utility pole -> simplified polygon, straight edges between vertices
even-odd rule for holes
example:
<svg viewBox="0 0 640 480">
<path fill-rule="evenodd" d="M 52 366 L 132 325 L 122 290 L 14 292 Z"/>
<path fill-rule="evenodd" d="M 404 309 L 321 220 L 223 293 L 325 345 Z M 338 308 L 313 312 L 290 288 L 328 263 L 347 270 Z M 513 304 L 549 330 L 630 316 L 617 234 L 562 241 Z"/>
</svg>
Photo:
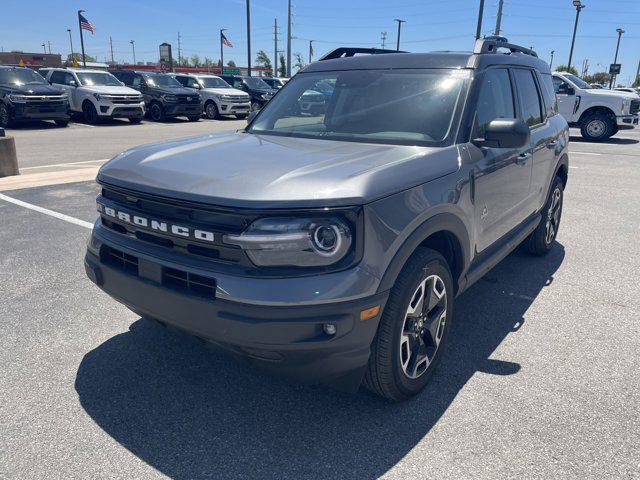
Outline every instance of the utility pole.
<svg viewBox="0 0 640 480">
<path fill-rule="evenodd" d="M 582 68 L 582 72 L 581 77 L 583 78 L 587 75 L 589 66 L 588 63 L 588 59 L 584 59 Z"/>
<path fill-rule="evenodd" d="M 180 32 L 178 32 L 177 40 L 178 52 L 178 66 L 181 66 L 181 39 Z M 222 30 L 221 31 L 222 33 Z"/>
<path fill-rule="evenodd" d="M 82 57 L 83 67 L 86 68 L 86 60 L 84 46 L 82 29 L 80 17 L 81 19 L 81 13 L 85 12 L 83 11 L 85 10 L 78 10 L 77 15 L 78 13 L 78 23 L 80 32 L 81 46 Z"/>
<path fill-rule="evenodd" d="M 46 53 L 47 55 L 46 46 L 44 42 L 41 46 L 43 47 L 43 51 L 45 55 Z"/>
<path fill-rule="evenodd" d="M 399 51 L 400 49 L 400 38 L 401 28 L 401 24 L 407 22 L 404 20 L 398 19 L 394 19 L 394 21 L 398 22 L 397 31 L 397 43 L 396 50 Z"/>
<path fill-rule="evenodd" d="M 476 35 L 476 40 L 477 40 L 481 37 L 481 33 L 483 18 L 484 4 L 484 0 L 480 0 L 477 24 Z"/>
<path fill-rule="evenodd" d="M 51 48 L 50 41 L 47 41 L 48 49 L 48 53 L 51 54 Z"/>
<path fill-rule="evenodd" d="M 247 30 L 247 75 L 251 77 L 251 50 L 250 27 L 250 0 L 246 0 L 246 8 Z"/>
<path fill-rule="evenodd" d="M 553 64 L 554 56 L 555 51 L 553 50 L 551 50 L 550 68 L 551 69 Z"/>
<path fill-rule="evenodd" d="M 73 62 L 73 54 L 74 56 L 73 47 L 72 38 L 71 29 L 69 28 L 68 27 L 67 31 L 69 35 L 70 46 L 71 52 L 71 58 Z"/>
<path fill-rule="evenodd" d="M 573 32 L 572 40 L 570 50 L 569 58 L 567 67 L 567 71 L 570 71 L 575 41 L 576 34 L 577 30 L 578 22 L 581 10 L 587 6 L 582 4 L 580 0 L 573 0 L 573 4 L 576 8 L 576 15 Z"/>
<path fill-rule="evenodd" d="M 381 32 L 382 48 L 383 50 L 385 47 L 385 43 L 387 35 L 387 32 L 385 31 L 383 32 Z"/>
<path fill-rule="evenodd" d="M 286 69 L 287 77 L 291 77 L 291 0 L 288 0 L 288 16 L 287 39 L 287 59 L 286 57 L 287 62 Z"/>
<path fill-rule="evenodd" d="M 497 17 L 496 21 L 496 25 L 494 33 L 496 36 L 500 35 L 501 27 L 501 23 L 503 8 L 504 0 L 499 0 Z"/>
<path fill-rule="evenodd" d="M 640 77 L 640 61 L 639 61 L 637 70 L 636 75 L 633 81 L 632 85 L 633 85 L 637 82 L 635 81 L 640 81 L 638 77 Z M 639 87 L 640 85 L 640 84 L 638 85 Z"/>
<path fill-rule="evenodd" d="M 224 70 L 224 55 L 223 46 L 224 46 L 223 39 L 223 32 L 227 30 L 227 29 L 222 28 L 224 29 L 220 29 L 220 47 L 221 63 L 221 67 L 220 73 L 222 74 L 224 73 L 223 68 Z"/>
<path fill-rule="evenodd" d="M 134 40 L 131 40 L 130 43 L 132 45 L 133 59 L 133 65 L 136 65 L 135 48 L 135 44 Z"/>
<path fill-rule="evenodd" d="M 622 34 L 626 32 L 620 28 L 617 28 L 616 31 L 618 35 L 617 45 L 613 64 L 614 63 L 615 65 L 617 62 L 618 55 L 621 38 Z M 614 84 L 615 79 L 616 75 L 612 74 L 610 80 L 609 89 L 611 90 Z"/>
<path fill-rule="evenodd" d="M 314 40 L 309 40 L 309 64 L 312 63 L 313 51 L 312 42 L 313 44 Z"/>
<path fill-rule="evenodd" d="M 113 50 L 112 37 L 110 35 L 110 44 L 111 62 L 113 64 L 115 64 Z"/>
<path fill-rule="evenodd" d="M 278 77 L 278 31 L 277 18 L 275 18 L 274 21 L 274 77 Z"/>
</svg>

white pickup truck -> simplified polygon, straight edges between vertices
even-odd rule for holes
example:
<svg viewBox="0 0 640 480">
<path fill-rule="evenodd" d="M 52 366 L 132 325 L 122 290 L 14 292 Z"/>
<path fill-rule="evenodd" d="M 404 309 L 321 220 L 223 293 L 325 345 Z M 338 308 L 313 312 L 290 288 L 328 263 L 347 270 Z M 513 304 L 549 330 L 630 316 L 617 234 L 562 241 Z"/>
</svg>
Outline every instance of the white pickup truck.
<svg viewBox="0 0 640 480">
<path fill-rule="evenodd" d="M 618 132 L 620 126 L 632 127 L 638 125 L 638 112 L 640 108 L 640 99 L 632 93 L 603 89 L 596 89 L 576 76 L 565 72 L 553 72 L 553 83 L 557 98 L 559 112 L 571 126 L 580 128 L 582 137 L 590 141 L 602 141 L 607 139 Z"/>
</svg>

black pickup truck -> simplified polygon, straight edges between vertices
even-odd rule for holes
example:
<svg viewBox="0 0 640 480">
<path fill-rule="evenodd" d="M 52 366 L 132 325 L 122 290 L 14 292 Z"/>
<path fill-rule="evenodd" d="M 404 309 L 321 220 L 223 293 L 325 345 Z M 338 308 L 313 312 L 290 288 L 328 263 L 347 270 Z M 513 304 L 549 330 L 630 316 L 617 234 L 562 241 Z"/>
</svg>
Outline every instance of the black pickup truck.
<svg viewBox="0 0 640 480">
<path fill-rule="evenodd" d="M 32 120 L 54 120 L 57 125 L 64 127 L 69 123 L 69 104 L 67 94 L 61 90 L 52 86 L 38 73 L 26 67 L 0 66 L 0 128 L 4 128 L 16 122 Z"/>
</svg>

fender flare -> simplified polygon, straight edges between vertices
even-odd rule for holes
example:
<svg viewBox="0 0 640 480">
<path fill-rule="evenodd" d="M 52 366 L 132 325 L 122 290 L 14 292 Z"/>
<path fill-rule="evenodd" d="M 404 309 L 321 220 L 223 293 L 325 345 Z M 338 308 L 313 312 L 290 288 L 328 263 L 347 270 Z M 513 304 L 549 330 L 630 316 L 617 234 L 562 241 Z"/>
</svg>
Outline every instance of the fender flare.
<svg viewBox="0 0 640 480">
<path fill-rule="evenodd" d="M 426 238 L 435 233 L 443 231 L 454 235 L 458 242 L 460 249 L 460 266 L 457 278 L 454 277 L 454 282 L 457 290 L 465 283 L 461 281 L 465 274 L 470 262 L 470 239 L 469 234 L 465 225 L 461 219 L 452 213 L 437 213 L 427 219 L 414 230 L 406 239 L 397 251 L 386 269 L 379 286 L 378 291 L 380 292 L 390 290 L 393 286 L 399 274 L 409 258 Z"/>
</svg>

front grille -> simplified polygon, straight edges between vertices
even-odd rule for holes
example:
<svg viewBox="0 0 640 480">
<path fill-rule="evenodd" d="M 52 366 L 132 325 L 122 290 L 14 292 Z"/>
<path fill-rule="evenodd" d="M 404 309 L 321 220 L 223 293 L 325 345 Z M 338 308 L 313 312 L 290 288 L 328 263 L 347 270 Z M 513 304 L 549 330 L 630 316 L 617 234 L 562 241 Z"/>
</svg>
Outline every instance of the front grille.
<svg viewBox="0 0 640 480">
<path fill-rule="evenodd" d="M 630 114 L 635 115 L 636 113 L 637 115 L 640 110 L 640 101 L 639 99 L 635 99 L 631 101 L 630 108 Z"/>
<path fill-rule="evenodd" d="M 175 290 L 191 293 L 198 296 L 211 299 L 215 298 L 216 283 L 214 279 L 200 275 L 172 268 L 163 267 L 162 283 L 163 285 Z"/>
<path fill-rule="evenodd" d="M 245 96 L 237 95 L 230 95 L 228 96 L 224 96 L 224 101 L 239 103 L 247 103 L 250 101 L 249 97 Z"/>
<path fill-rule="evenodd" d="M 133 275 L 138 275 L 138 258 L 108 246 L 103 246 L 101 253 L 101 259 L 103 263 L 110 265 L 120 270 Z"/>
<path fill-rule="evenodd" d="M 114 95 L 110 97 L 107 97 L 112 103 L 117 104 L 127 105 L 132 104 L 138 104 L 142 102 L 142 99 L 139 97 L 123 95 L 121 96 Z"/>
<path fill-rule="evenodd" d="M 183 104 L 192 104 L 196 105 L 200 103 L 200 98 L 194 95 L 195 96 L 178 96 L 178 103 Z"/>
</svg>

